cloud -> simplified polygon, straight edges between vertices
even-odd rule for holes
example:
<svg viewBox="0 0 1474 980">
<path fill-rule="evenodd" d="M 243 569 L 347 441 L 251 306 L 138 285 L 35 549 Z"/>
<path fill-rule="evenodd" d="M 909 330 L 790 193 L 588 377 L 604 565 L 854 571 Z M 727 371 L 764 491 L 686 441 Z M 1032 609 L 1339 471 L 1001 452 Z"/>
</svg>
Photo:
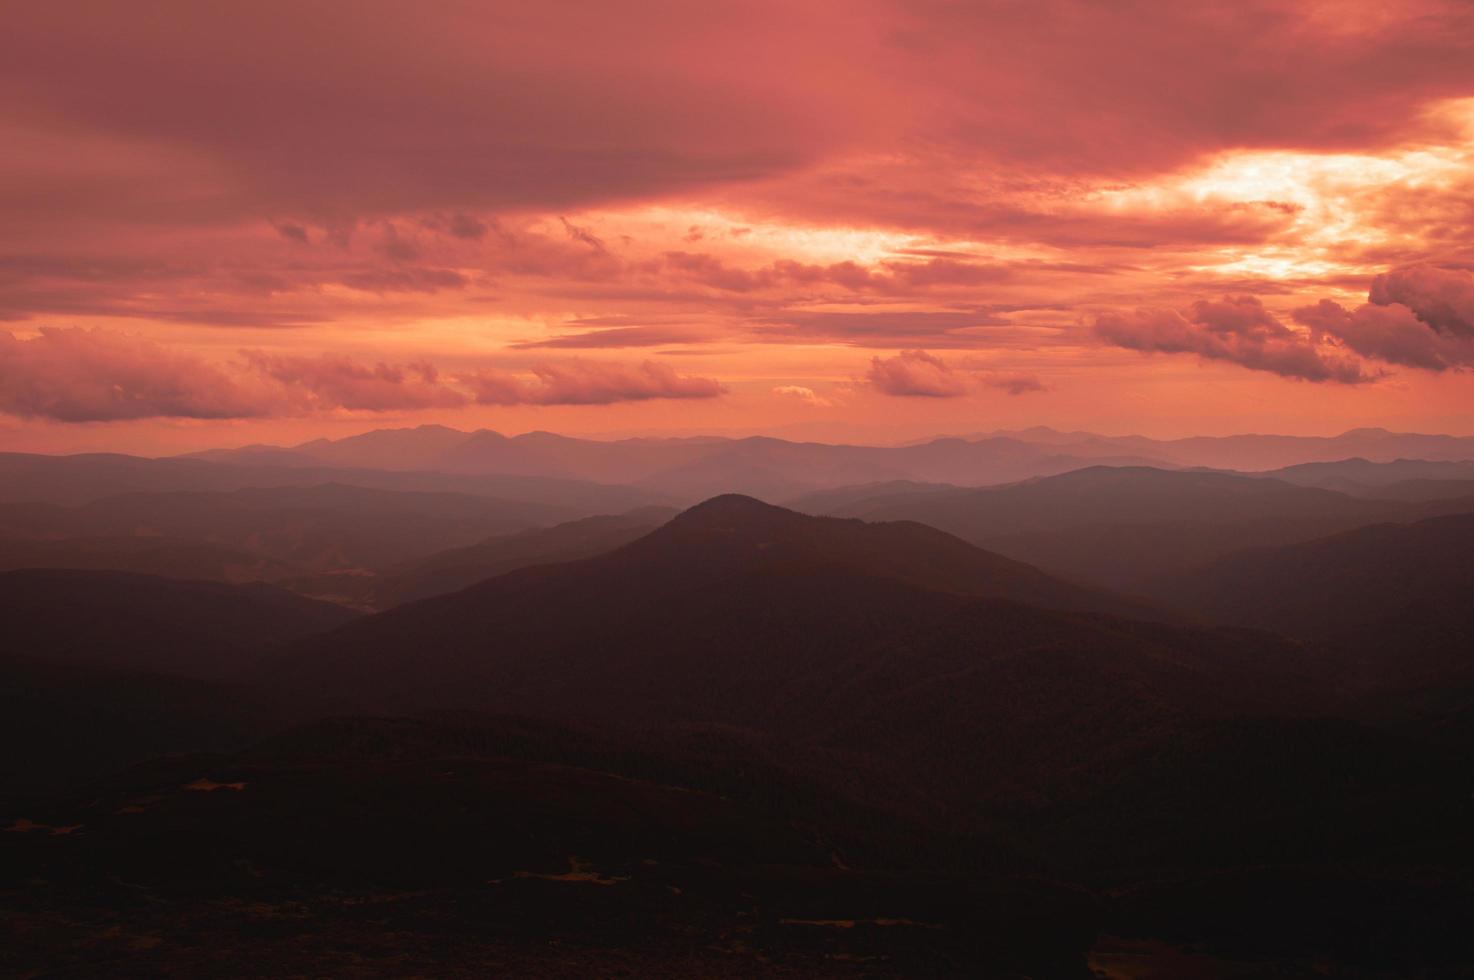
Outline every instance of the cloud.
<svg viewBox="0 0 1474 980">
<path fill-rule="evenodd" d="M 1352 384 L 1373 380 L 1357 361 L 1319 343 L 1314 335 L 1306 336 L 1284 325 L 1252 295 L 1240 295 L 1196 302 L 1184 310 L 1140 308 L 1132 311 L 1107 312 L 1095 316 L 1094 333 L 1115 346 L 1146 352 L 1193 353 L 1205 359 L 1227 361 L 1249 369 L 1307 381 Z"/>
<path fill-rule="evenodd" d="M 1441 267 L 1422 263 L 1375 276 L 1369 291 L 1369 303 L 1378 306 L 1400 305 L 1412 311 L 1417 319 L 1440 333 L 1459 338 L 1474 339 L 1474 274 L 1467 269 Z"/>
<path fill-rule="evenodd" d="M 699 342 L 709 338 L 696 331 L 688 329 L 660 327 L 616 327 L 591 330 L 580 333 L 563 335 L 536 341 L 526 341 L 509 345 L 515 349 L 557 348 L 572 349 L 589 349 L 643 347 Z"/>
<path fill-rule="evenodd" d="M 922 350 L 906 350 L 891 358 L 873 357 L 865 379 L 877 390 L 887 395 L 942 398 L 962 396 L 969 388 L 966 377 L 955 372 L 941 359 Z"/>
<path fill-rule="evenodd" d="M 293 399 L 316 409 L 344 409 L 376 412 L 459 407 L 467 402 L 466 395 L 442 382 L 435 367 L 425 362 L 394 365 L 381 362 L 371 365 L 361 364 L 342 356 L 326 354 L 313 357 L 283 356 L 254 351 L 241 351 L 251 369 L 263 376 L 284 385 Z"/>
<path fill-rule="evenodd" d="M 1300 307 L 1293 314 L 1296 321 L 1318 332 L 1326 333 L 1365 357 L 1428 371 L 1445 371 L 1463 367 L 1474 367 L 1474 337 L 1452 336 L 1434 330 L 1413 311 L 1401 304 L 1364 304 L 1352 311 L 1326 298 L 1311 307 Z"/>
<path fill-rule="evenodd" d="M 367 269 L 343 275 L 339 282 L 358 291 L 380 293 L 433 293 L 443 290 L 461 289 L 468 285 L 468 278 L 455 270 L 419 267 L 395 267 L 397 268 Z"/>
<path fill-rule="evenodd" d="M 988 387 L 997 388 L 1015 396 L 1033 392 L 1039 392 L 1047 390 L 1047 386 L 1036 376 L 1022 373 L 997 373 L 980 377 L 979 382 Z"/>
<path fill-rule="evenodd" d="M 42 327 L 37 337 L 25 341 L 0 331 L 0 413 L 70 422 L 113 421 L 159 417 L 218 419 L 256 417 L 274 413 L 280 406 L 268 393 L 253 390 L 201 359 L 173 352 L 143 338 L 96 329 Z"/>
<path fill-rule="evenodd" d="M 726 391 L 725 387 L 714 379 L 680 375 L 670 366 L 654 361 L 646 361 L 635 367 L 585 362 L 537 365 L 531 368 L 536 380 L 527 380 L 505 371 L 483 371 L 464 379 L 473 390 L 477 403 L 499 405 L 596 405 L 656 399 L 704 399 L 718 397 Z"/>
<path fill-rule="evenodd" d="M 971 311 L 932 311 L 858 312 L 790 311 L 774 315 L 751 327 L 758 338 L 771 342 L 797 342 L 836 341 L 859 347 L 894 348 L 908 344 L 950 348 L 965 348 L 990 344 L 999 332 L 988 328 L 1006 328 L 1012 324 L 1002 312 L 1017 309 L 1012 307 Z"/>
<path fill-rule="evenodd" d="M 785 398 L 798 400 L 817 407 L 831 407 L 833 402 L 817 393 L 811 388 L 799 385 L 782 385 L 772 388 L 773 393 Z"/>
</svg>

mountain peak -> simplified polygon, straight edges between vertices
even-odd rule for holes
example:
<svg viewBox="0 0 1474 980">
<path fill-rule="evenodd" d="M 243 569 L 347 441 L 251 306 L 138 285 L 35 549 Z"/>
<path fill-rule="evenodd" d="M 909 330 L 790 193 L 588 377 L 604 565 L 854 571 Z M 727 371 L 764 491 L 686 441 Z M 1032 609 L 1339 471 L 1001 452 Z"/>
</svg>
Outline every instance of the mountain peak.
<svg viewBox="0 0 1474 980">
<path fill-rule="evenodd" d="M 730 493 L 712 497 L 685 510 L 675 520 L 690 523 L 698 523 L 712 520 L 749 519 L 756 517 L 795 513 L 746 495 Z"/>
</svg>

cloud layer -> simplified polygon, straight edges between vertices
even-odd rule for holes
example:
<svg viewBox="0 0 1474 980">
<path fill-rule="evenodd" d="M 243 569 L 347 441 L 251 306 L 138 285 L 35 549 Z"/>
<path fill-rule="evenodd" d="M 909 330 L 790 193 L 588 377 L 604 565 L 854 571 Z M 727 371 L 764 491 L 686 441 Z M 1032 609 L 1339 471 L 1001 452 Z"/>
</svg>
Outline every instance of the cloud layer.
<svg viewBox="0 0 1474 980">
<path fill-rule="evenodd" d="M 153 418 L 236 419 L 303 416 L 338 411 L 376 413 L 458 408 L 473 401 L 490 405 L 599 405 L 656 399 L 705 399 L 720 396 L 726 388 L 714 379 L 679 374 L 670 366 L 651 360 L 634 366 L 584 362 L 548 363 L 533 367 L 530 378 L 507 370 L 483 369 L 457 379 L 445 378 L 431 363 L 364 363 L 342 355 L 289 356 L 244 349 L 233 363 L 217 363 L 195 356 L 170 352 L 146 339 L 101 329 L 43 328 L 37 337 L 23 340 L 0 330 L 0 414 L 67 422 L 120 421 Z"/>
<path fill-rule="evenodd" d="M 941 428 L 963 393 L 1047 391 L 1028 405 L 1058 425 L 1137 404 L 1141 382 L 1199 369 L 1216 387 L 1181 390 L 1121 421 L 1206 406 L 1230 415 L 1246 390 L 1292 414 L 1297 382 L 1334 385 L 1339 416 L 1358 424 L 1384 406 L 1394 377 L 1450 419 L 1474 389 L 1465 378 L 1474 313 L 1474 8 L 1461 0 L 1325 3 L 1308 0 L 984 4 L 859 0 L 841 7 L 760 0 L 735 7 L 633 3 L 407 7 L 379 0 L 225 7 L 161 0 L 144 16 L 126 4 L 66 0 L 17 6 L 0 35 L 0 318 L 12 326 L 8 363 L 35 363 L 36 380 L 8 380 L 6 411 L 32 418 L 272 418 L 340 412 L 416 412 L 448 422 L 530 418 L 541 406 L 624 404 L 632 426 L 666 426 L 660 400 L 686 399 L 682 423 L 732 425 L 734 403 L 760 428 L 813 414 L 799 390 L 839 392 L 856 378 L 907 401 L 837 398 L 833 413 L 867 426 L 926 411 Z M 200 387 L 182 374 L 194 351 L 256 352 L 198 361 L 226 383 Z M 89 341 L 35 340 L 40 326 L 83 330 Z"/>
<path fill-rule="evenodd" d="M 1144 352 L 1191 353 L 1210 360 L 1227 361 L 1249 369 L 1312 382 L 1362 383 L 1371 379 L 1360 363 L 1284 325 L 1254 296 L 1241 295 L 1212 300 L 1200 300 L 1183 310 L 1145 309 L 1103 313 L 1095 317 L 1094 330 L 1101 338 L 1115 345 Z"/>
</svg>

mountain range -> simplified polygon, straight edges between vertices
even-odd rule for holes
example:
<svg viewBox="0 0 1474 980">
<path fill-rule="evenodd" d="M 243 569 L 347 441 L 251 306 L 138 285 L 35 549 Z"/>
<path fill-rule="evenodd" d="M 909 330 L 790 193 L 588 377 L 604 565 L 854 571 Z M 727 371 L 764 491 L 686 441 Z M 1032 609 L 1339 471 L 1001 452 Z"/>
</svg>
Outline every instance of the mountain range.
<svg viewBox="0 0 1474 980">
<path fill-rule="evenodd" d="M 8 923 L 0 970 L 175 975 L 322 974 L 377 956 L 419 972 L 474 963 L 488 973 L 682 975 L 1089 977 L 1128 961 L 1171 977 L 1257 976 L 1299 968 L 1369 978 L 1457 976 L 1466 959 L 1459 912 L 1473 901 L 1474 624 L 1466 613 L 1474 511 L 1458 461 L 1352 459 L 1265 472 L 1094 463 L 992 486 L 838 465 L 813 481 L 788 478 L 810 448 L 760 442 L 702 457 L 716 440 L 690 440 L 688 461 L 643 487 L 587 479 L 638 476 L 667 446 L 623 473 L 485 474 L 259 460 L 12 457 L 0 532 L 0 592 L 8 601 L 1 684 L 0 895 Z M 679 510 L 668 503 L 744 458 L 789 508 L 725 492 Z M 445 467 L 458 436 L 409 432 L 379 437 L 416 466 Z M 585 447 L 525 439 L 518 449 L 582 460 Z M 965 444 L 929 443 L 914 459 L 975 459 Z"/>
</svg>

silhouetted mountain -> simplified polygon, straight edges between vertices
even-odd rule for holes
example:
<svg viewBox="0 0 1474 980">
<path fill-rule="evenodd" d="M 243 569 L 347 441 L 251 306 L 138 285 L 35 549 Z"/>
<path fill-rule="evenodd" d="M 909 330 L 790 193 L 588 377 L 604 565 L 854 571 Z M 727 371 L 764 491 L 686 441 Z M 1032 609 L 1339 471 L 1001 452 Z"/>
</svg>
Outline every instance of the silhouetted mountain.
<svg viewBox="0 0 1474 980">
<path fill-rule="evenodd" d="M 224 677 L 238 675 L 276 645 L 339 626 L 356 617 L 351 611 L 262 584 L 235 585 L 201 581 L 186 581 L 108 571 L 30 569 L 0 572 L 0 594 L 5 596 L 5 653 L 53 664 L 86 664 L 121 671 L 156 671 L 196 677 Z"/>
<path fill-rule="evenodd" d="M 332 483 L 382 490 L 459 493 L 521 502 L 559 509 L 564 519 L 669 503 L 668 499 L 648 491 L 545 476 L 466 474 L 327 466 L 315 458 L 272 447 L 249 447 L 239 450 L 219 450 L 182 457 L 156 459 L 110 454 L 51 455 L 0 453 L 0 502 L 39 501 L 62 505 L 77 505 L 124 493 L 198 491 L 224 492 L 252 488 L 312 487 Z"/>
<path fill-rule="evenodd" d="M 1372 519 L 1389 511 L 1387 505 L 1351 499 L 1342 494 L 1239 475 L 1202 471 L 1172 471 L 1143 467 L 1094 466 L 1059 475 L 1010 485 L 862 500 L 840 509 L 838 516 L 857 516 L 869 519 L 917 520 L 974 540 L 997 534 L 1104 524 L 1135 524 L 1206 521 L 1225 523 L 1274 518 L 1299 519 L 1343 515 L 1356 519 Z"/>
<path fill-rule="evenodd" d="M 818 516 L 830 515 L 843 507 L 867 500 L 904 494 L 948 491 L 962 489 L 952 484 L 936 483 L 922 483 L 906 480 L 844 486 L 813 492 L 782 502 L 782 506 L 803 513 Z"/>
<path fill-rule="evenodd" d="M 1410 500 L 1427 500 L 1474 496 L 1474 460 L 1455 461 L 1399 459 L 1387 462 L 1373 462 L 1358 457 L 1339 461 L 1301 464 L 1267 472 L 1258 475 L 1304 486 L 1314 486 L 1338 491 L 1355 496 Z"/>
<path fill-rule="evenodd" d="M 567 523 L 494 537 L 467 547 L 450 549 L 375 578 L 368 599 L 371 605 L 384 609 L 409 601 L 456 591 L 481 581 L 527 566 L 564 562 L 608 552 L 645 535 L 678 513 L 670 508 L 644 508 L 624 514 L 590 517 Z"/>
<path fill-rule="evenodd" d="M 1445 501 L 1466 511 L 1474 511 L 1474 480 L 1430 479 L 1410 479 L 1374 487 L 1362 492 L 1363 496 L 1381 499 L 1431 504 Z"/>
<path fill-rule="evenodd" d="M 1219 621 L 1267 629 L 1326 643 L 1357 654 L 1346 668 L 1349 685 L 1383 688 L 1457 679 L 1474 680 L 1474 584 L 1474 518 L 1473 514 L 1434 518 L 1409 524 L 1377 525 L 1302 544 L 1285 547 L 1254 549 L 1232 554 L 1194 572 L 1165 579 L 1155 591 L 1158 595 Z"/>
<path fill-rule="evenodd" d="M 304 574 L 300 568 L 237 548 L 189 540 L 154 536 L 47 539 L 0 538 L 0 570 L 31 568 L 59 568 L 111 570 L 181 579 L 194 579 L 222 582 L 279 581 Z"/>
<path fill-rule="evenodd" d="M 1169 471 L 1139 467 L 1090 467 L 1061 475 L 997 487 L 902 494 L 857 501 L 834 508 L 837 514 L 876 520 L 911 520 L 929 524 L 981 546 L 1066 576 L 1131 592 L 1172 569 L 1190 567 L 1245 546 L 1293 542 L 1375 522 L 1424 516 L 1417 508 L 1396 502 L 1363 500 L 1319 488 L 1300 487 L 1273 480 L 1207 471 Z"/>
<path fill-rule="evenodd" d="M 938 725 L 958 717 L 1003 729 L 1014 723 L 1051 728 L 1050 718 L 1080 712 L 1068 732 L 1090 729 L 1084 714 L 1102 710 L 1093 741 L 1109 746 L 1105 731 L 1150 706 L 1107 720 L 1144 685 L 1172 692 L 1167 701 L 1202 711 L 1262 694 L 1234 673 L 1245 663 L 1257 663 L 1289 690 L 1296 688 L 1297 659 L 1271 641 L 1078 615 L 1017 604 L 1017 600 L 1075 608 L 1133 608 L 1125 601 L 1080 589 L 922 526 L 811 518 L 730 495 L 708 501 L 630 545 L 594 559 L 518 571 L 457 593 L 404 606 L 325 635 L 271 666 L 279 690 L 330 691 L 347 702 L 393 708 L 438 706 L 499 709 L 622 722 L 707 722 L 872 743 L 893 709 L 919 713 L 920 728 L 893 734 L 890 751 L 939 747 Z M 1060 771 L 1041 766 L 1036 777 L 1017 769 L 1030 754 L 984 739 L 976 779 L 1044 779 L 1057 786 Z"/>
<path fill-rule="evenodd" d="M 461 433 L 435 426 L 403 430 L 382 430 L 332 442 L 320 440 L 287 450 L 263 447 L 203 454 L 215 461 L 244 463 L 266 459 L 315 460 L 339 466 L 435 470 L 449 473 L 553 476 L 636 486 L 689 501 L 724 492 L 739 492 L 780 500 L 818 489 L 871 482 L 910 480 L 978 485 L 1063 472 L 1092 462 L 1161 463 L 1154 458 L 1103 450 L 1076 456 L 1016 439 L 963 440 L 946 438 L 900 448 L 802 443 L 764 437 L 664 439 L 588 440 L 535 431 L 511 438 L 489 430 Z"/>
<path fill-rule="evenodd" d="M 1129 453 L 1145 455 L 1186 467 L 1208 467 L 1246 471 L 1263 471 L 1310 462 L 1329 462 L 1359 457 L 1381 463 L 1400 459 L 1474 461 L 1474 437 L 1392 432 L 1382 428 L 1358 428 L 1331 437 L 1247 434 L 1227 436 L 1198 436 L 1175 439 L 1156 439 L 1140 436 L 1105 436 L 1084 432 L 1061 433 L 1041 427 L 1019 431 L 981 434 L 970 438 L 1010 437 L 1053 446 L 1061 453 Z"/>
<path fill-rule="evenodd" d="M 1328 715 L 1338 660 L 1324 648 L 1239 629 L 1198 629 L 1067 609 L 1142 610 L 1132 602 L 1072 585 L 919 524 L 813 518 L 731 494 L 704 502 L 613 552 L 527 568 L 301 639 L 259 663 L 265 702 L 312 712 L 346 704 L 393 710 L 444 707 L 518 711 L 536 721 L 449 715 L 321 720 L 237 752 L 239 732 L 200 715 L 219 692 L 179 691 L 180 723 L 161 715 L 160 750 L 201 747 L 232 754 L 165 758 L 67 795 L 0 803 L 0 901 L 23 912 L 22 941 L 0 950 L 0 967 L 16 973 L 43 965 L 25 935 L 47 935 L 48 968 L 84 973 L 124 961 L 138 974 L 318 973 L 410 948 L 418 965 L 475 963 L 495 973 L 607 972 L 611 958 L 638 975 L 682 963 L 682 974 L 1088 976 L 1082 957 L 1098 926 L 1212 959 L 1316 962 L 1349 975 L 1420 976 L 1463 956 L 1457 911 L 1470 897 L 1474 814 L 1461 757 L 1411 725 L 1385 731 Z M 86 725 L 64 711 L 65 726 L 23 725 L 76 743 L 55 758 L 85 766 L 98 742 L 162 689 L 157 678 Z M 21 703 L 94 705 L 71 691 L 113 680 L 23 683 Z M 182 627 L 234 637 L 237 620 L 199 599 Z M 115 632 L 129 609 L 168 609 L 117 588 L 124 610 L 98 607 Z M 93 926 L 102 916 L 124 936 L 151 935 L 158 943 L 128 952 Z M 157 596 L 206 585 L 147 579 Z M 539 533 L 585 540 L 579 527 Z"/>
<path fill-rule="evenodd" d="M 0 528 L 6 535 L 55 538 L 130 535 L 174 537 L 223 544 L 315 571 L 371 569 L 425 556 L 443 548 L 467 544 L 490 535 L 554 522 L 564 513 L 559 508 L 521 501 L 504 501 L 462 494 L 380 490 L 336 484 L 318 486 L 259 488 L 222 492 L 180 492 L 119 495 L 71 508 L 33 503 L 0 505 Z"/>
<path fill-rule="evenodd" d="M 113 666 L 56 661 L 47 650 L 43 659 L 15 654 L 8 643 L 0 654 L 0 809 L 9 802 L 94 784 L 130 764 L 170 753 L 237 750 L 282 724 L 271 707 L 242 686 L 130 668 L 131 660 L 154 662 L 153 648 L 136 657 L 124 649 Z M 97 634 L 83 638 L 64 628 L 58 642 L 90 642 Z M 160 644 L 176 643 L 176 637 L 164 636 Z M 133 629 L 125 619 L 119 625 L 125 632 Z M 0 814 L 0 824 L 10 822 Z"/>
</svg>

